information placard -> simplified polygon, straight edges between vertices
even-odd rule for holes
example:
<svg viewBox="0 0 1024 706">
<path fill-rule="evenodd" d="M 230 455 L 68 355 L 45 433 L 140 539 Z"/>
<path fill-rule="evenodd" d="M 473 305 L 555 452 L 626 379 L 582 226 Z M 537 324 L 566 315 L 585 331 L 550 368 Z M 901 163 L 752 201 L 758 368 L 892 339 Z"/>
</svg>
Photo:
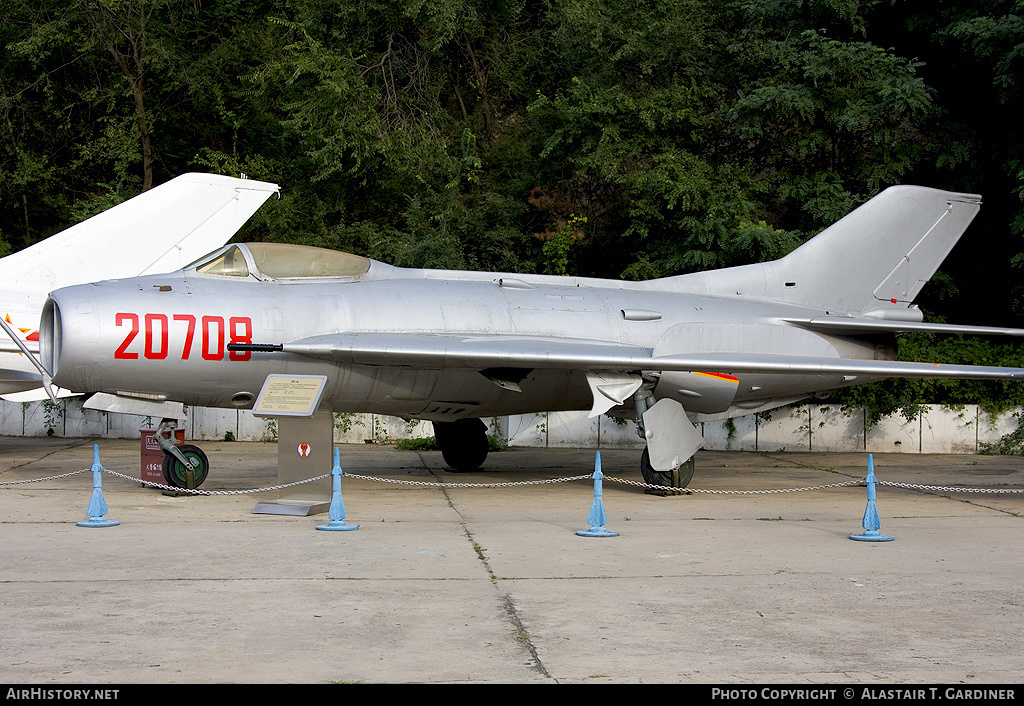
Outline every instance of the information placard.
<svg viewBox="0 0 1024 706">
<path fill-rule="evenodd" d="M 259 416 L 311 416 L 316 410 L 328 379 L 326 375 L 302 375 L 270 374 L 267 378 L 252 410 L 253 414 Z"/>
</svg>

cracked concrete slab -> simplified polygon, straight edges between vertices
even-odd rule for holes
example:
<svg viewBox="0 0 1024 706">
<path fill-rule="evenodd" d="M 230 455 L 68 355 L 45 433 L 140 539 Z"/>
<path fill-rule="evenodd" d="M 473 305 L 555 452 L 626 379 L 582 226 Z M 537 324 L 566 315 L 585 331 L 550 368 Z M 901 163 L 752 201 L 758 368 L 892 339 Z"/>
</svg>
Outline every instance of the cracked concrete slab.
<svg viewBox="0 0 1024 706">
<path fill-rule="evenodd" d="M 204 488 L 226 494 L 174 497 L 104 473 L 103 490 L 115 528 L 80 528 L 93 486 L 90 473 L 50 477 L 90 467 L 95 442 L 105 469 L 138 476 L 139 442 L 4 437 L 0 447 L 0 681 L 13 684 L 298 683 L 1015 683 L 1024 669 L 1024 651 L 1018 638 L 1024 623 L 1023 494 L 963 493 L 948 488 L 1023 489 L 1024 461 L 1015 457 L 875 455 L 878 481 L 938 486 L 940 490 L 880 485 L 877 504 L 883 528 L 895 541 L 873 544 L 854 542 L 866 504 L 862 485 L 801 492 L 745 495 L 742 491 L 823 486 L 862 479 L 866 454 L 700 452 L 692 487 L 717 492 L 659 498 L 626 481 L 640 482 L 636 451 L 601 451 L 605 507 L 614 538 L 580 538 L 593 500 L 592 481 L 546 482 L 593 472 L 594 450 L 518 449 L 493 454 L 479 473 L 448 474 L 438 452 L 401 452 L 387 446 L 341 445 L 345 473 L 407 483 L 342 478 L 343 498 L 354 532 L 317 532 L 327 516 L 297 517 L 251 514 L 261 494 L 227 494 L 276 484 L 276 445 L 252 442 L 204 442 L 212 469 Z M 458 484 L 533 482 L 537 484 L 485 488 Z"/>
</svg>

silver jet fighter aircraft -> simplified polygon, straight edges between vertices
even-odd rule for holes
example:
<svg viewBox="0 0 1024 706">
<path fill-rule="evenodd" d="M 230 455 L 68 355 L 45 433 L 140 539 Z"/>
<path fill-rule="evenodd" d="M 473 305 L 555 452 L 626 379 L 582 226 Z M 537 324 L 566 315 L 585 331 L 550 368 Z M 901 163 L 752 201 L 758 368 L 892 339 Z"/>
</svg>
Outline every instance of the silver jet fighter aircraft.
<svg viewBox="0 0 1024 706">
<path fill-rule="evenodd" d="M 488 453 L 483 417 L 560 410 L 587 410 L 634 419 L 646 444 L 640 467 L 649 484 L 684 486 L 692 475 L 692 456 L 704 442 L 693 421 L 732 417 L 781 406 L 818 393 L 893 376 L 1024 379 L 1024 369 L 895 362 L 895 334 L 900 331 L 1024 335 L 1024 330 L 925 323 L 913 300 L 978 212 L 980 197 L 902 185 L 888 189 L 781 260 L 642 282 L 537 275 L 404 269 L 346 253 L 271 243 L 232 244 L 175 273 L 73 286 L 51 293 L 40 324 L 42 361 L 55 383 L 70 389 L 229 408 L 251 408 L 270 374 L 326 376 L 320 410 L 376 413 L 432 421 L 447 465 L 456 471 L 479 468 Z"/>
</svg>

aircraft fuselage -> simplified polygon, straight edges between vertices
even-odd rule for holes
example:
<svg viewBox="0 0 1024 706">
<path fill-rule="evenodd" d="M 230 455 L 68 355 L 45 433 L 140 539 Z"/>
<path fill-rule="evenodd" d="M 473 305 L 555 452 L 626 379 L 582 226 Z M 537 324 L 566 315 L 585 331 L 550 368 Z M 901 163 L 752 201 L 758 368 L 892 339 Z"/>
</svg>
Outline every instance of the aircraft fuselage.
<svg viewBox="0 0 1024 706">
<path fill-rule="evenodd" d="M 185 272 L 68 287 L 53 294 L 43 317 L 44 359 L 57 384 L 72 389 L 135 396 L 164 396 L 190 405 L 250 408 L 268 374 L 325 374 L 329 378 L 322 403 L 335 412 L 370 412 L 438 421 L 472 417 L 590 408 L 593 398 L 584 373 L 578 370 L 521 370 L 518 391 L 506 389 L 474 369 L 404 367 L 400 358 L 391 365 L 344 364 L 285 352 L 231 351 L 228 344 L 279 343 L 339 332 L 479 334 L 598 340 L 669 353 L 753 350 L 783 354 L 891 360 L 892 347 L 857 339 L 820 335 L 781 321 L 788 316 L 806 317 L 824 313 L 797 306 L 660 291 L 635 283 L 572 278 L 399 269 L 374 262 L 366 276 L 268 281 Z M 803 375 L 731 374 L 727 369 L 698 373 L 651 373 L 649 380 L 659 385 L 658 397 L 676 397 L 690 413 L 730 416 L 855 382 L 840 375 Z"/>
</svg>

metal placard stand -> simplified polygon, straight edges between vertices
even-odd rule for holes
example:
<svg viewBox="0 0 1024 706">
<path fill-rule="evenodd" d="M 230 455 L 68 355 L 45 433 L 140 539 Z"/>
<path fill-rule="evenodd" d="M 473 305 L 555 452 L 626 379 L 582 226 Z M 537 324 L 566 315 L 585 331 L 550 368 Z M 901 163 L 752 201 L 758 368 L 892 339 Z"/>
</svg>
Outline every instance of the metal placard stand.
<svg viewBox="0 0 1024 706">
<path fill-rule="evenodd" d="M 304 516 L 328 512 L 332 496 L 333 432 L 333 414 L 328 410 L 318 410 L 319 400 L 327 380 L 326 376 L 270 375 L 253 408 L 253 415 L 276 418 L 278 431 L 278 472 L 279 486 L 325 475 L 321 480 L 280 490 L 277 501 L 258 502 L 251 513 Z"/>
</svg>

